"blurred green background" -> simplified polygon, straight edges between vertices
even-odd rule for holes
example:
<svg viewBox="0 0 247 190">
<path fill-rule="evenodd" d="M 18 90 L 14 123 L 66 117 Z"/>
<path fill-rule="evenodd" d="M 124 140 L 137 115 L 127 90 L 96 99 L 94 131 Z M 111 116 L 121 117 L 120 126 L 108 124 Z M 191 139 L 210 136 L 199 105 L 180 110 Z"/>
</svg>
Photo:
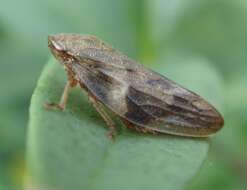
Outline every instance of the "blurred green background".
<svg viewBox="0 0 247 190">
<path fill-rule="evenodd" d="M 93 34 L 114 45 L 114 47 L 124 52 L 131 57 L 147 64 L 152 64 L 170 56 L 177 57 L 185 55 L 204 58 L 222 82 L 220 90 L 224 100 L 221 106 L 221 110 L 224 114 L 226 124 L 223 130 L 212 138 L 209 156 L 199 173 L 187 188 L 191 190 L 198 189 L 247 189 L 247 119 L 246 115 L 247 107 L 247 20 L 247 0 L 241 0 L 112 0 L 74 0 L 70 1 L 60 0 L 24 0 L 20 1 L 14 0 L 0 0 L 0 89 L 0 189 L 22 189 L 22 178 L 25 174 L 25 156 L 26 134 L 28 119 L 28 108 L 33 90 L 44 65 L 50 56 L 47 47 L 47 35 L 55 33 L 68 32 Z M 172 58 L 170 63 L 165 62 L 164 67 L 172 63 Z M 184 76 L 194 74 L 185 72 Z"/>
</svg>

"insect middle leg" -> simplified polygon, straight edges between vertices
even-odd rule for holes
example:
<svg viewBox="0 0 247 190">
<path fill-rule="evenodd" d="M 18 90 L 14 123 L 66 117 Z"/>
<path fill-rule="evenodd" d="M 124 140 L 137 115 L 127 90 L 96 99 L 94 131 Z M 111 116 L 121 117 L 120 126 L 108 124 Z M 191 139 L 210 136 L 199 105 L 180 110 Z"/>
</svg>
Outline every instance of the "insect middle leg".
<svg viewBox="0 0 247 190">
<path fill-rule="evenodd" d="M 89 95 L 89 100 L 92 104 L 98 113 L 99 113 L 106 123 L 108 125 L 109 129 L 107 136 L 112 139 L 113 138 L 115 137 L 116 133 L 116 127 L 114 121 L 112 119 L 104 109 L 102 104 L 93 97 Z"/>
</svg>

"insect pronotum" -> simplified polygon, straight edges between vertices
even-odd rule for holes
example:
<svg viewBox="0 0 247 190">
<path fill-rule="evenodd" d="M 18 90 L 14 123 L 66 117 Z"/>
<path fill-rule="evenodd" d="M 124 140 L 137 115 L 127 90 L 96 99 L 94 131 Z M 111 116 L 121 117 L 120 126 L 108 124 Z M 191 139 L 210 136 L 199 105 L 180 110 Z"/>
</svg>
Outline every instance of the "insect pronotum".
<svg viewBox="0 0 247 190">
<path fill-rule="evenodd" d="M 109 127 L 109 131 L 108 135 L 112 138 L 115 134 L 116 128 L 114 122 L 105 110 L 106 107 L 118 116 L 128 128 L 132 128 L 140 132 L 161 133 L 194 137 L 205 137 L 216 132 L 223 127 L 224 121 L 219 112 L 211 105 L 198 95 L 180 86 L 174 82 L 134 61 L 122 53 L 114 49 L 108 44 L 95 37 L 90 35 L 68 34 L 57 34 L 48 37 L 48 45 L 52 53 L 56 58 L 64 67 L 67 73 L 68 80 L 59 104 L 46 104 L 46 108 L 57 108 L 61 110 L 65 109 L 67 99 L 70 88 L 79 84 L 81 88 L 85 90 L 89 96 L 89 100 L 105 121 Z"/>
</svg>

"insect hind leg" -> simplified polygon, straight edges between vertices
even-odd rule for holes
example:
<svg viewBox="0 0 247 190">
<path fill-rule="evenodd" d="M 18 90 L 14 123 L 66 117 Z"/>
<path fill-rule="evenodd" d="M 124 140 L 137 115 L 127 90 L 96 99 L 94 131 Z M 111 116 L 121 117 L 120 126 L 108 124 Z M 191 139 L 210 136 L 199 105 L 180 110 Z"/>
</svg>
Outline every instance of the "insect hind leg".
<svg viewBox="0 0 247 190">
<path fill-rule="evenodd" d="M 137 132 L 146 133 L 152 134 L 154 135 L 158 134 L 157 132 L 151 129 L 142 127 L 139 127 L 132 123 L 126 120 L 127 119 L 122 119 L 122 121 L 127 128 L 136 130 Z"/>
</svg>

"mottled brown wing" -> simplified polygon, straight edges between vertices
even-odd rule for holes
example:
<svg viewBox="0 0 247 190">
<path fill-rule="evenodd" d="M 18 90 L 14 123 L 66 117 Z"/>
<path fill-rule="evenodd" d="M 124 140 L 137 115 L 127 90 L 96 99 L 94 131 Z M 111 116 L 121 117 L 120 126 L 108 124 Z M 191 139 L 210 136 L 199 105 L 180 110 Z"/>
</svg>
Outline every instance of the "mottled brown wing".
<svg viewBox="0 0 247 190">
<path fill-rule="evenodd" d="M 143 127 L 152 130 L 160 132 L 180 135 L 195 136 L 206 136 L 219 130 L 223 124 L 223 120 L 219 113 L 208 103 L 200 97 L 190 91 L 185 89 L 173 82 L 157 73 L 145 68 L 141 65 L 128 58 L 119 52 L 115 51 L 111 52 L 97 49 L 86 49 L 81 55 L 79 63 L 73 65 L 73 69 L 82 84 L 100 101 L 118 115 L 139 127 Z"/>
</svg>

